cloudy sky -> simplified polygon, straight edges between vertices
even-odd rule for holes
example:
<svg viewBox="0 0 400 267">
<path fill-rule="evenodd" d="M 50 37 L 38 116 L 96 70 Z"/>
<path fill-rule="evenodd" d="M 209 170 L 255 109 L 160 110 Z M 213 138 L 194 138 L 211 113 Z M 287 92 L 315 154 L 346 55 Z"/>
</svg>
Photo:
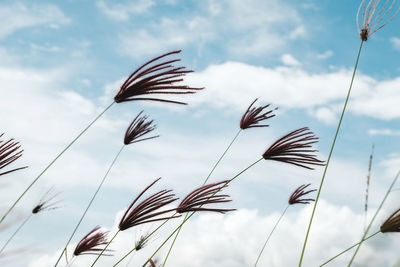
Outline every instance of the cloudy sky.
<svg viewBox="0 0 400 267">
<path fill-rule="evenodd" d="M 239 129 L 239 120 L 249 104 L 255 99 L 279 108 L 275 117 L 269 120 L 270 128 L 244 130 L 212 176 L 211 181 L 228 179 L 259 158 L 269 145 L 284 134 L 306 125 L 321 139 L 317 146 L 320 159 L 326 159 L 350 80 L 356 55 L 360 42 L 355 21 L 359 0 L 316 1 L 274 0 L 219 0 L 191 1 L 176 0 L 94 1 L 10 1 L 0 1 L 0 16 L 3 22 L 0 28 L 0 122 L 3 139 L 14 138 L 21 142 L 25 154 L 14 166 L 29 165 L 28 169 L 0 177 L 2 214 L 33 179 L 74 137 L 110 103 L 124 80 L 136 68 L 151 58 L 173 50 L 182 49 L 180 64 L 196 71 L 186 77 L 186 84 L 207 88 L 198 94 L 182 97 L 188 106 L 137 102 L 114 105 L 39 181 L 1 226 L 0 241 L 5 242 L 50 187 L 61 192 L 59 209 L 46 212 L 32 218 L 10 244 L 0 259 L 1 266 L 53 266 L 60 252 L 97 186 L 122 144 L 125 130 L 133 118 L 142 110 L 156 121 L 160 138 L 128 146 L 124 149 L 72 242 L 70 249 L 97 224 L 114 233 L 123 211 L 142 189 L 158 177 L 163 177 L 152 190 L 171 188 L 179 197 L 183 197 L 202 183 L 213 165 Z M 316 266 L 360 239 L 364 221 L 364 196 L 369 155 L 373 143 L 375 148 L 370 191 L 370 218 L 400 167 L 400 104 L 400 35 L 397 31 L 400 21 L 398 17 L 374 35 L 364 44 L 351 98 L 321 196 L 304 261 L 304 266 Z M 168 262 L 169 266 L 252 266 L 267 235 L 287 203 L 287 199 L 296 187 L 307 182 L 318 188 L 323 169 L 307 170 L 274 162 L 261 162 L 232 183 L 227 191 L 234 201 L 226 206 L 238 210 L 227 215 L 200 214 L 193 217 L 182 232 Z M 266 249 L 258 266 L 295 266 L 299 258 L 312 206 L 291 206 Z M 394 234 L 378 236 L 363 246 L 354 266 L 400 266 L 398 253 L 399 237 Z M 122 233 L 111 246 L 116 256 L 102 259 L 97 266 L 110 266 L 133 246 L 139 236 L 156 228 L 156 224 L 140 226 Z M 151 239 L 148 246 L 133 257 L 128 266 L 140 266 L 178 223 L 172 221 Z M 393 191 L 371 231 L 398 207 L 400 191 Z M 74 266 L 87 266 L 94 258 L 85 255 L 75 261 Z M 328 266 L 341 266 L 349 261 L 349 253 Z M 156 256 L 161 259 L 165 254 L 163 250 Z"/>
</svg>

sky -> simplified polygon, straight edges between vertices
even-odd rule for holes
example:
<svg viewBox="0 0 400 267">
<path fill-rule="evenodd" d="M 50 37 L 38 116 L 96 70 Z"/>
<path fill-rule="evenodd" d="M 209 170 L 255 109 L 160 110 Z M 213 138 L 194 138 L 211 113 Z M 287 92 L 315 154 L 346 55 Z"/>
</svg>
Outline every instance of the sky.
<svg viewBox="0 0 400 267">
<path fill-rule="evenodd" d="M 59 192 L 60 208 L 35 215 L 15 237 L 0 259 L 1 266 L 53 266 L 75 225 L 123 142 L 125 131 L 132 119 L 142 110 L 158 125 L 155 132 L 160 138 L 126 146 L 109 174 L 108 178 L 71 243 L 70 252 L 81 238 L 97 225 L 114 233 L 125 209 L 138 193 L 158 177 L 163 177 L 151 190 L 172 189 L 180 199 L 199 186 L 239 129 L 240 118 L 253 100 L 258 97 L 257 105 L 270 104 L 278 109 L 266 128 L 256 128 L 243 131 L 210 178 L 214 182 L 229 179 L 253 162 L 277 139 L 293 130 L 307 126 L 319 137 L 318 157 L 326 161 L 350 81 L 360 41 L 356 23 L 356 15 L 360 1 L 352 0 L 278 0 L 223 0 L 185 1 L 181 0 L 87 1 L 4 1 L 0 2 L 0 16 L 3 22 L 0 28 L 0 133 L 4 132 L 3 140 L 14 138 L 21 143 L 25 153 L 13 166 L 30 166 L 24 170 L 0 177 L 2 214 L 25 188 L 65 146 L 110 103 L 129 74 L 149 59 L 170 51 L 181 49 L 179 64 L 195 71 L 185 77 L 185 84 L 205 88 L 202 92 L 178 98 L 190 104 L 186 106 L 136 101 L 114 105 L 40 178 L 0 228 L 0 243 L 5 242 L 50 187 Z M 304 266 L 317 266 L 359 240 L 363 232 L 366 178 L 371 147 L 375 146 L 372 167 L 368 218 L 372 217 L 399 168 L 400 69 L 398 65 L 400 58 L 400 18 L 396 18 L 364 42 L 352 93 L 322 191 L 304 259 Z M 263 161 L 243 174 L 226 189 L 233 201 L 225 206 L 237 210 L 224 215 L 208 213 L 197 214 L 189 221 L 179 237 L 167 265 L 174 266 L 215 266 L 232 267 L 253 265 L 266 237 L 286 205 L 290 194 L 300 185 L 310 183 L 312 188 L 318 188 L 323 169 L 308 170 L 277 162 Z M 290 207 L 270 241 L 258 266 L 296 266 L 313 205 L 295 205 Z M 381 234 L 363 244 L 354 266 L 400 266 L 398 253 L 399 239 L 398 234 Z M 120 235 L 111 246 L 115 255 L 103 259 L 95 266 L 110 266 L 132 247 L 139 236 L 156 228 L 157 223 L 135 227 Z M 168 234 L 181 220 L 171 222 L 151 239 L 147 247 L 135 254 L 128 266 L 141 266 Z M 385 218 L 399 207 L 399 191 L 392 191 L 371 231 L 376 231 Z M 73 266 L 88 266 L 94 259 L 90 256 L 77 257 Z M 351 256 L 349 252 L 328 266 L 344 266 Z M 163 250 L 155 256 L 162 259 L 167 251 Z"/>
</svg>

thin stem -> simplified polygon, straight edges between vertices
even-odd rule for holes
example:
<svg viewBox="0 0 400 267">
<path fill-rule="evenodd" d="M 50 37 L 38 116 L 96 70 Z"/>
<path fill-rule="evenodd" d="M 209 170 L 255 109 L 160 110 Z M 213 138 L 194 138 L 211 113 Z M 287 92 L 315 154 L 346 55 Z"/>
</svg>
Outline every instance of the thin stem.
<svg viewBox="0 0 400 267">
<path fill-rule="evenodd" d="M 22 198 L 30 189 L 39 179 L 63 154 L 65 152 L 91 127 L 112 105 L 116 102 L 113 102 L 107 107 L 82 131 L 55 157 L 45 168 L 31 183 L 19 197 L 2 217 L 0 221 L 0 225 L 8 215 Z"/>
<path fill-rule="evenodd" d="M 366 193 L 365 197 L 364 214 L 364 231 L 366 230 L 367 226 L 368 205 L 369 192 L 371 173 L 372 164 L 374 149 L 374 143 L 372 146 L 372 151 L 369 158 L 368 173 L 367 178 Z"/>
<path fill-rule="evenodd" d="M 377 231 L 377 232 L 363 239 L 358 243 L 355 244 L 338 254 L 327 261 L 320 265 L 320 267 L 323 266 L 327 264 L 338 257 L 355 247 L 362 242 L 363 242 L 367 240 L 380 233 L 380 231 Z"/>
<path fill-rule="evenodd" d="M 157 249 L 148 259 L 143 265 L 143 267 L 144 267 L 166 243 L 186 222 L 187 221 L 197 212 L 193 211 L 187 218 L 183 220 L 181 224 L 171 233 Z M 260 158 L 241 171 L 232 178 L 225 183 L 225 186 L 234 180 L 246 171 L 264 159 L 262 158 Z M 222 186 L 219 191 L 218 189 L 214 194 L 209 197 L 211 197 L 218 193 L 224 186 Z"/>
<path fill-rule="evenodd" d="M 61 259 L 64 252 L 66 252 L 68 246 L 75 234 L 80 225 L 89 209 L 91 206 L 95 198 L 100 190 L 108 175 L 122 151 L 125 146 L 126 145 L 123 145 L 118 152 L 114 158 L 107 171 L 92 197 L 88 204 L 86 208 L 75 227 L 66 244 L 63 250 L 54 266 L 58 266 L 57 265 Z"/>
<path fill-rule="evenodd" d="M 214 165 L 203 183 L 203 187 L 205 185 L 220 162 L 228 151 L 239 135 L 241 133 L 242 129 L 240 128 L 239 130 L 228 146 L 220 157 Z M 163 263 L 162 267 L 164 267 L 166 263 L 174 245 L 178 236 L 179 235 L 182 228 L 180 227 L 174 238 L 166 256 Z M 185 220 L 188 216 L 188 215 L 187 213 L 184 218 Z"/>
<path fill-rule="evenodd" d="M 391 191 L 397 180 L 400 174 L 400 171 L 399 171 L 392 182 L 392 183 L 386 193 L 378 208 L 370 222 L 363 235 L 361 239 L 362 241 L 368 233 L 374 221 L 381 209 Z M 350 267 L 354 260 L 363 242 L 361 241 L 358 245 L 348 265 L 348 267 Z"/>
<path fill-rule="evenodd" d="M 260 252 L 254 265 L 254 267 L 256 267 L 263 252 L 268 242 L 276 228 L 279 223 L 283 217 L 290 205 L 287 205 L 283 212 L 275 224 L 272 230 L 268 236 L 263 246 L 261 251 Z"/>
<path fill-rule="evenodd" d="M 363 42 L 362 40 L 361 42 L 357 57 L 352 76 L 350 85 L 348 91 L 340 118 L 336 131 L 331 147 L 327 161 L 320 184 L 316 199 L 314 205 L 312 213 L 308 227 L 299 262 L 299 267 L 301 267 L 304 255 L 305 249 L 307 244 L 308 238 L 312 224 L 314 216 L 318 202 L 321 191 L 329 164 L 331 157 L 336 141 L 341 125 L 350 95 L 353 83 L 357 68 L 362 48 Z"/>
<path fill-rule="evenodd" d="M 95 265 L 98 260 L 102 255 L 108 247 L 116 237 L 119 233 L 122 230 L 118 230 L 112 238 L 103 249 L 92 264 L 91 267 L 93 267 Z"/>
<path fill-rule="evenodd" d="M 146 237 L 146 241 L 149 238 L 165 224 L 170 220 L 168 219 L 167 219 L 148 235 Z M 135 247 L 126 254 L 116 263 L 113 265 L 114 267 L 118 265 L 120 263 L 128 256 L 137 249 L 135 248 L 137 247 Z M 170 217 L 172 217 L 178 213 L 176 212 L 175 214 Z"/>
<path fill-rule="evenodd" d="M 73 255 L 70 261 L 69 261 L 65 267 L 71 267 L 72 266 L 74 261 L 75 261 L 77 257 L 74 256 L 76 255 Z"/>
<path fill-rule="evenodd" d="M 10 242 L 14 237 L 22 228 L 29 220 L 32 216 L 33 214 L 31 213 L 20 225 L 10 237 L 0 250 L 0 254 L 1 254 Z"/>
</svg>

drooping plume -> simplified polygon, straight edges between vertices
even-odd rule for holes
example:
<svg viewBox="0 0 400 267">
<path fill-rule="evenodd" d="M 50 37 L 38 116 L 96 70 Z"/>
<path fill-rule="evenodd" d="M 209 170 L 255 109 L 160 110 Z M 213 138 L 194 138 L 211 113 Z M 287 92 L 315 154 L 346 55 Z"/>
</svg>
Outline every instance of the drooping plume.
<svg viewBox="0 0 400 267">
<path fill-rule="evenodd" d="M 253 107 L 254 103 L 259 99 L 257 97 L 250 105 L 246 111 L 243 115 L 240 121 L 240 128 L 244 130 L 245 129 L 256 127 L 267 127 L 270 125 L 264 124 L 258 124 L 267 119 L 274 117 L 273 111 L 277 109 L 277 108 L 264 111 L 264 109 L 267 109 L 270 105 L 270 104 L 258 107 Z"/>
<path fill-rule="evenodd" d="M 318 142 L 318 138 L 311 132 L 310 132 L 308 127 L 304 127 L 291 132 L 288 134 L 282 137 L 272 144 L 263 154 L 263 158 L 267 160 L 272 160 L 295 165 L 301 167 L 309 169 L 314 169 L 309 165 L 317 165 L 321 166 L 325 165 L 323 161 L 320 160 L 313 154 L 319 150 L 312 149 L 312 145 Z"/>
<path fill-rule="evenodd" d="M 312 192 L 316 191 L 316 189 L 305 191 L 305 189 L 311 184 L 304 185 L 306 184 L 303 184 L 294 191 L 291 195 L 288 202 L 290 205 L 297 204 L 308 204 L 313 201 L 315 201 L 316 200 L 311 198 L 305 199 L 301 197 L 303 197 L 306 195 L 307 195 Z"/>
<path fill-rule="evenodd" d="M 23 151 L 20 144 L 19 146 L 19 142 L 14 141 L 14 139 L 9 139 L 9 140 L 5 142 L 2 140 L 0 140 L 0 170 L 6 167 L 15 161 L 22 156 Z M 26 168 L 28 167 L 27 166 L 23 167 L 16 168 L 2 172 L 0 172 L 0 176 L 19 170 Z M 3 136 L 3 132 L 0 136 L 1 137 Z"/>
<path fill-rule="evenodd" d="M 400 209 L 398 209 L 386 219 L 386 221 L 381 225 L 380 229 L 382 233 L 391 232 L 400 232 Z"/>
<path fill-rule="evenodd" d="M 137 225 L 146 223 L 151 222 L 165 220 L 173 218 L 180 217 L 181 216 L 158 217 L 160 216 L 175 210 L 176 209 L 171 209 L 159 211 L 158 210 L 167 205 L 177 200 L 179 198 L 174 198 L 175 195 L 171 193 L 173 190 L 162 190 L 152 195 L 138 204 L 136 207 L 133 207 L 140 197 L 153 185 L 162 178 L 158 178 L 142 191 L 136 198 L 129 206 L 122 218 L 119 224 L 119 229 L 122 231 Z"/>
<path fill-rule="evenodd" d="M 396 0 L 388 0 L 384 1 L 376 0 L 362 0 L 358 10 L 356 18 L 357 22 L 357 27 L 362 41 L 366 41 L 371 35 L 380 29 L 385 26 L 392 20 L 396 17 L 400 9 L 396 4 Z"/>
<path fill-rule="evenodd" d="M 216 183 L 205 185 L 195 190 L 188 195 L 182 200 L 177 209 L 176 209 L 178 213 L 181 213 L 193 211 L 210 211 L 215 212 L 224 213 L 236 210 L 233 209 L 209 208 L 207 205 L 228 202 L 232 200 L 228 199 L 229 195 L 218 195 L 217 193 L 227 186 L 228 180 Z"/>
<path fill-rule="evenodd" d="M 149 118 L 148 117 L 147 115 L 140 116 L 143 112 L 142 110 L 134 119 L 126 130 L 124 140 L 124 144 L 126 145 L 139 142 L 142 141 L 159 137 L 159 135 L 154 136 L 140 139 L 143 136 L 156 129 L 156 125 L 153 124 L 153 120 L 145 121 Z"/>
<path fill-rule="evenodd" d="M 32 213 L 35 214 L 47 210 L 51 210 L 56 209 L 59 207 L 56 205 L 60 203 L 59 199 L 58 201 L 52 201 L 60 194 L 56 192 L 54 192 L 53 188 L 50 188 L 43 196 L 40 200 L 38 204 L 32 209 Z"/>
<path fill-rule="evenodd" d="M 96 227 L 83 237 L 76 247 L 73 254 L 76 256 L 85 255 L 99 255 L 103 249 L 98 247 L 101 246 L 105 245 L 108 243 L 107 239 L 108 231 L 104 232 L 100 231 L 100 226 L 96 226 Z M 111 254 L 102 254 L 105 256 L 111 256 Z M 106 251 L 110 252 L 112 251 L 107 249 Z"/>
<path fill-rule="evenodd" d="M 184 67 L 176 67 L 172 64 L 181 60 L 179 58 L 161 62 L 159 60 L 173 54 L 179 54 L 182 50 L 177 50 L 162 55 L 147 62 L 132 73 L 123 84 L 114 99 L 116 103 L 129 101 L 144 100 L 182 104 L 187 104 L 183 102 L 165 99 L 157 97 L 149 97 L 152 95 L 160 95 L 165 94 L 170 95 L 193 94 L 200 90 L 205 88 L 196 88 L 180 84 L 184 81 L 182 77 L 189 73 L 193 72 L 192 70 L 188 70 Z"/>
</svg>

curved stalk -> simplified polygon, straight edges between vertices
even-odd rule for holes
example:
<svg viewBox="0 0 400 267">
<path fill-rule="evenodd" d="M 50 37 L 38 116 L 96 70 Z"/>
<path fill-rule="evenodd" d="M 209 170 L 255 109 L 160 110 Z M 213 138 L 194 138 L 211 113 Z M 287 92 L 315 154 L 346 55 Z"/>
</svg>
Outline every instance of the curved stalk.
<svg viewBox="0 0 400 267">
<path fill-rule="evenodd" d="M 87 126 L 59 153 L 45 168 L 31 183 L 23 192 L 17 199 L 4 215 L 2 217 L 0 220 L 0 225 L 8 215 L 14 208 L 23 197 L 39 179 L 63 154 L 94 124 L 115 102 L 112 102 L 109 106 L 104 109 L 91 123 Z"/>
<path fill-rule="evenodd" d="M 56 267 L 61 259 L 64 252 L 66 252 L 68 246 L 75 234 L 78 228 L 83 220 L 85 216 L 92 204 L 95 198 L 100 190 L 108 175 L 122 151 L 125 146 L 126 145 L 123 145 L 118 152 L 114 158 L 106 173 L 102 179 L 102 180 L 96 190 L 83 213 L 74 229 L 67 242 L 63 250 L 54 266 Z"/>
<path fill-rule="evenodd" d="M 391 191 L 397 180 L 400 174 L 400 170 L 395 177 L 392 183 L 386 193 L 378 208 L 370 222 L 363 235 L 360 242 L 357 247 L 348 265 L 348 267 L 350 267 L 354 260 L 363 242 L 364 237 L 365 238 L 369 231 L 374 221 L 381 209 Z"/>
<path fill-rule="evenodd" d="M 279 223 L 285 214 L 290 205 L 287 205 L 286 207 L 275 224 L 273 228 L 267 238 L 260 252 L 254 265 L 254 267 L 256 267 L 263 252 L 268 242 L 276 228 Z"/>
<path fill-rule="evenodd" d="M 33 214 L 31 213 L 20 225 L 10 237 L 3 246 L 0 250 L 0 254 L 1 254 L 10 242 L 14 237 L 22 228 L 29 220 L 32 216 Z"/>
<path fill-rule="evenodd" d="M 380 233 L 380 231 L 378 231 L 373 234 L 363 239 L 359 242 L 355 244 L 338 254 L 327 261 L 320 265 L 320 267 L 325 265 L 332 261 L 343 254 L 355 247 L 361 243 L 367 240 Z"/>
<path fill-rule="evenodd" d="M 239 130 L 228 146 L 220 157 L 214 165 L 206 178 L 202 185 L 204 186 L 207 182 L 218 165 L 228 151 L 239 135 L 241 133 L 242 129 L 240 128 Z M 164 267 L 166 263 L 174 245 L 178 236 L 179 235 L 182 228 L 180 227 L 176 234 L 168 251 L 163 263 L 162 267 Z M 188 216 L 188 215 L 187 213 L 184 218 L 185 220 Z"/>
<path fill-rule="evenodd" d="M 343 108 L 336 131 L 330 150 L 329 154 L 321 180 L 317 195 L 310 220 L 307 231 L 302 250 L 298 266 L 301 267 L 304 255 L 305 249 L 307 244 L 308 238 L 312 224 L 314 216 L 318 202 L 321 191 L 329 164 L 332 154 L 336 141 L 341 125 L 346 109 L 350 95 L 356 72 L 361 52 L 363 43 L 363 41 L 362 40 L 359 48 L 357 57 L 352 76 L 351 81 L 345 101 Z"/>
</svg>

